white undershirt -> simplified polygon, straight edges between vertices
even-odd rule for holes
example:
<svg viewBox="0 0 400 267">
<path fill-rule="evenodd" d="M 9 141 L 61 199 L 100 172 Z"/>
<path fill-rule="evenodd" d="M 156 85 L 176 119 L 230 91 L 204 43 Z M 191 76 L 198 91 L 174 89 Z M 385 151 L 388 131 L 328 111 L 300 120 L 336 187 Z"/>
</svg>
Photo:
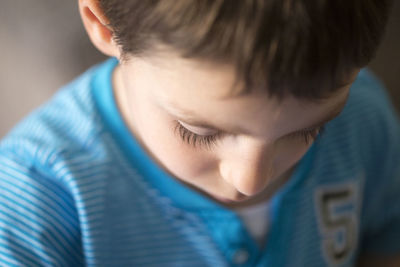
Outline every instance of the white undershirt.
<svg viewBox="0 0 400 267">
<path fill-rule="evenodd" d="M 268 216 L 269 210 L 269 202 L 267 201 L 258 204 L 247 207 L 240 208 L 236 208 L 235 210 L 244 223 L 248 230 L 252 236 L 262 248 L 268 231 L 269 225 L 269 220 Z"/>
</svg>

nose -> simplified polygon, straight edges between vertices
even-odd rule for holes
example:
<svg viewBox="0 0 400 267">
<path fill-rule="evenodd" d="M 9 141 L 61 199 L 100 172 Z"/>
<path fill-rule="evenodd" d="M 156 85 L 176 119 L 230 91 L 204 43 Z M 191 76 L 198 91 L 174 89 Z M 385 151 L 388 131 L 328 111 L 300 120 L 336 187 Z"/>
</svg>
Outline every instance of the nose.
<svg viewBox="0 0 400 267">
<path fill-rule="evenodd" d="M 262 191 L 267 185 L 272 176 L 273 169 L 272 166 L 272 161 L 274 152 L 271 146 L 247 140 L 240 147 L 236 146 L 234 150 L 229 152 L 229 156 L 220 161 L 219 169 L 221 177 L 235 188 L 239 192 L 247 196 L 252 196 Z"/>
</svg>

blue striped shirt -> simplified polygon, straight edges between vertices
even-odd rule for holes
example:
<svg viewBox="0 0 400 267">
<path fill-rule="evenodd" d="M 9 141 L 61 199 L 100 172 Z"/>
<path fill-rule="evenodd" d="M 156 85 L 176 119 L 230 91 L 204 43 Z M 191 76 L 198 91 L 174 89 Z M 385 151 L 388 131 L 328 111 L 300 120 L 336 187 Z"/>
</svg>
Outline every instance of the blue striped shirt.
<svg viewBox="0 0 400 267">
<path fill-rule="evenodd" d="M 258 245 L 236 213 L 219 205 L 198 192 L 184 186 L 166 173 L 136 141 L 124 123 L 116 106 L 111 83 L 112 72 L 117 63 L 114 58 L 92 68 L 63 88 L 47 103 L 35 111 L 12 130 L 0 143 L 0 266 L 322 266 L 326 265 L 349 266 L 354 264 L 360 252 L 395 253 L 400 251 L 400 150 L 400 128 L 399 120 L 381 84 L 366 69 L 362 70 L 351 89 L 348 102 L 340 116 L 327 124 L 324 135 L 320 136 L 298 164 L 291 178 L 270 200 L 270 229 L 263 248 Z"/>
</svg>

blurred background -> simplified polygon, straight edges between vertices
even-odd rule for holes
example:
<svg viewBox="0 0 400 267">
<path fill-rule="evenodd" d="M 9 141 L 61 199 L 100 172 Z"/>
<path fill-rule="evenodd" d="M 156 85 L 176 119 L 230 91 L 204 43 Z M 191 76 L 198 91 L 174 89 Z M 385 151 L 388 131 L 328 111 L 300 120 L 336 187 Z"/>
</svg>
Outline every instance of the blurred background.
<svg viewBox="0 0 400 267">
<path fill-rule="evenodd" d="M 2 54 L 0 62 L 0 138 L 6 134 L 16 123 L 34 109 L 51 97 L 59 87 L 67 83 L 77 76 L 90 66 L 105 59 L 91 44 L 85 33 L 79 17 L 77 1 L 32 0 L 1 0 L 0 7 L 0 46 Z M 395 1 L 385 37 L 376 57 L 369 66 L 385 84 L 398 111 L 400 111 L 400 1 Z"/>
</svg>

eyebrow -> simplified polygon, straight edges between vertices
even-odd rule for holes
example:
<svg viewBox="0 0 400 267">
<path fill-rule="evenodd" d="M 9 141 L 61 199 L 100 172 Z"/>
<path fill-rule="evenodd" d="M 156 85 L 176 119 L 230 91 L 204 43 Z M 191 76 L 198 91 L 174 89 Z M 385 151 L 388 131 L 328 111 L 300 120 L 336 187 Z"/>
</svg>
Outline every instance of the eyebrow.
<svg viewBox="0 0 400 267">
<path fill-rule="evenodd" d="M 239 132 L 241 133 L 250 134 L 247 130 L 241 127 L 234 127 L 230 129 L 222 129 L 217 126 L 205 121 L 197 119 L 195 114 L 190 111 L 181 109 L 175 106 L 167 107 L 168 110 L 172 110 L 178 113 L 175 117 L 180 117 L 179 120 L 192 126 L 202 128 L 221 131 L 234 134 Z M 325 117 L 319 121 L 301 129 L 292 132 L 287 134 L 288 135 L 304 131 L 305 130 L 314 129 L 322 127 L 327 123 L 339 116 L 347 102 L 349 94 L 348 94 L 344 101 L 341 102 L 329 111 Z"/>
</svg>

